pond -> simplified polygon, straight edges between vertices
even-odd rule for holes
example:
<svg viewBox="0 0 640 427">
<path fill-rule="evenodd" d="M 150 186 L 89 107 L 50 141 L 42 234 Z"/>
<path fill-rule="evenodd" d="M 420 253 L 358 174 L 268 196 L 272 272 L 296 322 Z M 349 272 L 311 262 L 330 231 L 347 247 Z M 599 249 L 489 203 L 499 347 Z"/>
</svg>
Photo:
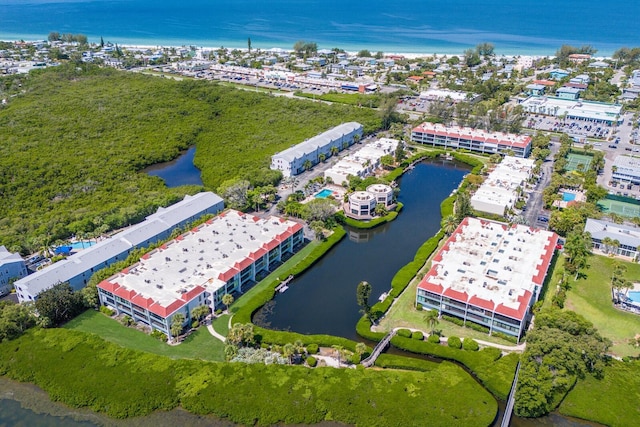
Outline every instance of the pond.
<svg viewBox="0 0 640 427">
<path fill-rule="evenodd" d="M 288 330 L 308 334 L 327 334 L 357 339 L 355 326 L 360 316 L 359 307 L 356 302 L 356 287 L 363 279 L 372 285 L 371 304 L 375 303 L 383 292 L 389 291 L 392 278 L 399 269 L 412 260 L 418 248 L 439 230 L 441 221 L 440 204 L 459 184 L 469 169 L 467 165 L 451 161 L 429 161 L 418 164 L 401 178 L 399 200 L 405 207 L 395 221 L 369 230 L 347 229 L 349 236 L 339 243 L 310 269 L 292 281 L 287 291 L 277 296 L 255 314 L 254 321 L 261 326 L 282 330 Z"/>
<path fill-rule="evenodd" d="M 195 154 L 196 146 L 190 148 L 176 159 L 169 162 L 159 163 L 142 170 L 150 176 L 156 176 L 162 178 L 167 186 L 171 188 L 186 185 L 203 185 L 201 178 L 201 174 L 200 170 L 196 168 L 193 162 Z"/>
</svg>

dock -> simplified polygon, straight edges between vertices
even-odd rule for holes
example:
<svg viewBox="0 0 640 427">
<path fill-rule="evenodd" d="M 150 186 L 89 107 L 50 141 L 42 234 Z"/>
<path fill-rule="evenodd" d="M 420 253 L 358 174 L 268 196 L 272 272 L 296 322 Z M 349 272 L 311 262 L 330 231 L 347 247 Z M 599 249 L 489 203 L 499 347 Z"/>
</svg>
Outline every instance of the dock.
<svg viewBox="0 0 640 427">
<path fill-rule="evenodd" d="M 289 284 L 294 277 L 295 276 L 291 275 L 289 277 L 276 286 L 275 291 L 281 293 L 285 292 L 289 287 L 288 286 L 288 282 Z"/>
</svg>

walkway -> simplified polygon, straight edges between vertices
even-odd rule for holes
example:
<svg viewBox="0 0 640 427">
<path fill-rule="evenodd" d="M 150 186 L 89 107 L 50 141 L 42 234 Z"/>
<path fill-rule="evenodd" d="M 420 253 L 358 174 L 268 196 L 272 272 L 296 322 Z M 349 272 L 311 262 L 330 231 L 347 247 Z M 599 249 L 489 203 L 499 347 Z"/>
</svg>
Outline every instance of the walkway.
<svg viewBox="0 0 640 427">
<path fill-rule="evenodd" d="M 501 427 L 507 427 L 509 426 L 515 402 L 515 394 L 517 386 L 520 365 L 519 361 L 516 371 L 511 390 L 508 398 L 507 403 L 501 424 Z"/>
<path fill-rule="evenodd" d="M 212 320 L 210 316 L 207 320 L 207 328 L 212 336 L 224 343 L 225 343 L 227 338 L 215 331 L 212 325 Z"/>
<path fill-rule="evenodd" d="M 396 329 L 394 329 L 386 335 L 376 346 L 373 351 L 371 355 L 362 361 L 361 364 L 366 367 L 371 367 L 375 362 L 377 358 L 386 348 L 389 345 L 390 341 L 396 333 Z"/>
</svg>

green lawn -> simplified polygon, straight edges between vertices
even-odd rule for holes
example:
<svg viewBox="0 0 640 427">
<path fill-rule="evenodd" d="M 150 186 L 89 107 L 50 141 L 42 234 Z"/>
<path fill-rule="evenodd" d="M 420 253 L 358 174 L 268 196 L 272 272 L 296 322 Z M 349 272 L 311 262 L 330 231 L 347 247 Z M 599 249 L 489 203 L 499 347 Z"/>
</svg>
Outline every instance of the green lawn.
<svg viewBox="0 0 640 427">
<path fill-rule="evenodd" d="M 640 365 L 638 361 L 625 363 L 614 361 L 605 370 L 603 379 L 596 379 L 590 375 L 578 381 L 559 407 L 559 412 L 566 415 L 594 421 L 610 426 L 628 426 L 637 425 L 640 417 Z"/>
<path fill-rule="evenodd" d="M 613 307 L 611 300 L 611 290 L 610 286 L 612 269 L 612 264 L 617 260 L 605 256 L 593 255 L 589 258 L 590 267 L 586 272 L 586 279 L 580 279 L 576 281 L 571 280 L 571 289 L 567 294 L 565 308 L 572 310 L 582 315 L 588 320 L 592 322 L 602 335 L 610 339 L 614 343 L 610 351 L 619 356 L 638 356 L 638 350 L 628 345 L 628 340 L 640 332 L 640 316 L 618 310 Z M 627 268 L 626 279 L 637 281 L 640 277 L 640 264 L 625 262 Z M 554 294 L 551 288 L 547 294 Z M 546 295 L 547 300 L 553 295 Z"/>
<path fill-rule="evenodd" d="M 229 320 L 230 316 L 228 314 L 224 314 L 213 320 L 212 325 L 215 331 L 222 335 L 226 337 L 228 335 L 229 327 Z"/>
<path fill-rule="evenodd" d="M 193 333 L 180 344 L 176 346 L 171 346 L 136 329 L 125 327 L 115 320 L 110 318 L 99 312 L 92 310 L 88 310 L 66 324 L 63 328 L 94 334 L 106 340 L 119 345 L 123 347 L 178 359 L 178 358 L 199 359 L 211 361 L 224 361 L 223 351 L 224 344 L 212 336 L 205 327 L 201 327 Z"/>
<path fill-rule="evenodd" d="M 386 332 L 396 327 L 421 329 L 424 333 L 429 331 L 429 327 L 424 319 L 425 311 L 416 311 L 415 304 L 416 291 L 419 280 L 414 279 L 391 307 L 379 324 L 378 330 Z M 443 320 L 442 319 L 436 327 L 437 330 L 441 330 L 443 336 L 457 336 L 462 338 L 467 337 L 491 342 L 502 345 L 513 346 L 514 344 L 508 341 L 480 332 L 465 327 L 461 327 L 453 323 Z M 427 272 L 428 268 L 423 268 L 420 272 Z"/>
</svg>

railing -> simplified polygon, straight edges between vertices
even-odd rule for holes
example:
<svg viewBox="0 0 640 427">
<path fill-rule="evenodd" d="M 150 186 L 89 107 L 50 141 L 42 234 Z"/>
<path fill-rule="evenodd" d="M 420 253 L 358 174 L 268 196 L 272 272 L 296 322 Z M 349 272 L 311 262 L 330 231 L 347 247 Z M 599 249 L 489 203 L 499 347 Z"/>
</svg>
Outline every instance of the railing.
<svg viewBox="0 0 640 427">
<path fill-rule="evenodd" d="M 515 394 L 517 386 L 520 363 L 518 363 L 511 390 L 508 398 L 507 403 L 501 424 L 501 427 L 507 427 L 509 426 L 515 402 Z"/>
<path fill-rule="evenodd" d="M 362 361 L 361 364 L 366 367 L 372 366 L 377 358 L 386 348 L 389 344 L 391 339 L 395 336 L 396 332 L 397 331 L 393 330 L 387 334 L 376 346 L 373 351 L 371 355 Z"/>
</svg>

